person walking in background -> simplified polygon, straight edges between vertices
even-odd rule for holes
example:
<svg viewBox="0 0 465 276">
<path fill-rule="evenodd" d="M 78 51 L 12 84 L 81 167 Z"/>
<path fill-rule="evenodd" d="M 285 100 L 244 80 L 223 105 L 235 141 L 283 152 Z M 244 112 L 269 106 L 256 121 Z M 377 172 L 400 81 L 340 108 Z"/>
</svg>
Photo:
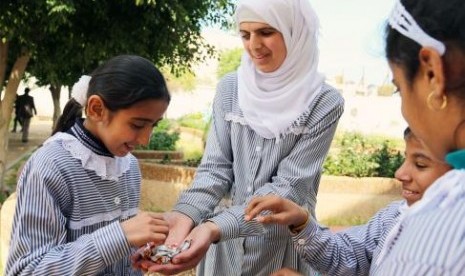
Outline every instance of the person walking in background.
<svg viewBox="0 0 465 276">
<path fill-rule="evenodd" d="M 18 109 L 19 120 L 21 121 L 22 125 L 22 142 L 27 144 L 29 136 L 29 129 L 31 120 L 33 116 L 37 114 L 37 112 L 34 101 L 33 97 L 29 95 L 30 89 L 26 87 L 23 95 L 18 96 L 15 105 Z"/>
<path fill-rule="evenodd" d="M 238 71 L 225 76 L 218 85 L 213 105 L 213 120 L 203 158 L 191 187 L 182 193 L 174 209 L 166 218 L 170 225 L 170 231 L 165 245 L 181 244 L 185 240 L 192 240 L 191 247 L 173 258 L 172 264 L 158 265 L 149 261 L 135 263 L 143 269 L 171 274 L 197 266 L 197 275 L 267 275 L 282 267 L 291 267 L 307 275 L 315 274 L 312 268 L 300 258 L 294 248 L 286 227 L 276 226 L 264 230 L 259 223 L 251 224 L 244 220 L 244 210 L 250 197 L 273 193 L 289 199 L 308 208 L 313 215 L 323 162 L 327 154 L 343 110 L 344 100 L 336 89 L 326 84 L 323 76 L 317 71 L 319 58 L 318 43 L 319 21 L 308 0 L 242 0 L 237 3 L 235 18 L 242 40 L 245 51 Z"/>
<path fill-rule="evenodd" d="M 396 171 L 395 176 L 402 184 L 402 196 L 405 200 L 393 202 L 373 216 L 367 224 L 356 226 L 334 234 L 327 228 L 318 224 L 308 213 L 306 209 L 286 199 L 276 196 L 269 195 L 252 199 L 245 212 L 246 220 L 250 221 L 254 219 L 264 224 L 279 224 L 288 226 L 296 249 L 300 255 L 313 267 L 325 275 L 368 275 L 370 270 L 374 270 L 382 248 L 388 234 L 403 211 L 420 200 L 427 189 L 433 182 L 452 168 L 446 163 L 437 159 L 423 146 L 421 141 L 407 128 L 404 133 L 405 145 L 405 159 L 402 165 Z M 272 274 L 273 276 L 288 275 L 302 275 L 286 268 Z M 261 213 L 265 211 L 271 211 L 271 213 Z"/>
<path fill-rule="evenodd" d="M 18 96 L 17 95 L 15 100 L 14 107 L 15 116 L 13 120 L 13 128 L 11 132 L 15 133 L 17 129 L 18 124 L 21 128 L 20 132 L 22 132 L 23 131 L 21 118 L 20 116 L 18 100 Z"/>
<path fill-rule="evenodd" d="M 6 269 L 6 276 L 30 275 L 141 275 L 140 270 L 131 269 L 129 256 L 135 249 L 150 242 L 157 244 L 163 243 L 168 232 L 168 225 L 163 218 L 163 214 L 139 211 L 141 175 L 137 159 L 130 152 L 140 145 L 148 144 L 153 128 L 162 118 L 171 99 L 164 78 L 151 61 L 138 56 L 124 55 L 112 58 L 94 70 L 90 76 L 82 76 L 72 89 L 72 99 L 67 103 L 51 137 L 29 158 L 21 172 L 17 187 L 17 202 L 14 217 L 10 248 Z M 85 119 L 81 118 L 82 111 L 86 112 Z"/>
</svg>

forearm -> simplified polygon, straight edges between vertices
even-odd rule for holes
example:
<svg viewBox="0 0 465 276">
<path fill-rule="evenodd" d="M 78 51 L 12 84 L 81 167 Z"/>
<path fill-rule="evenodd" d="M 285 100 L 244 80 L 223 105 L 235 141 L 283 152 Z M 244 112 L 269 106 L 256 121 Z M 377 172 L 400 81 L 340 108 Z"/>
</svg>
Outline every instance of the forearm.
<svg viewBox="0 0 465 276">
<path fill-rule="evenodd" d="M 35 237 L 22 237 L 14 236 L 6 271 L 6 275 L 88 275 L 95 274 L 103 270 L 105 267 L 115 263 L 125 257 L 129 256 L 131 249 L 118 222 L 116 222 L 108 226 L 100 229 L 91 234 L 81 236 L 74 242 L 66 243 L 66 235 L 62 235 L 59 242 L 55 244 L 51 240 L 47 242 L 31 242 Z"/>
<path fill-rule="evenodd" d="M 327 228 L 319 226 L 312 218 L 305 228 L 297 234 L 293 235 L 292 239 L 297 252 L 314 268 L 323 273 L 330 275 L 368 275 L 371 263 L 371 261 L 366 254 L 367 249 L 363 242 L 363 238 L 352 234 L 333 233 Z"/>
</svg>

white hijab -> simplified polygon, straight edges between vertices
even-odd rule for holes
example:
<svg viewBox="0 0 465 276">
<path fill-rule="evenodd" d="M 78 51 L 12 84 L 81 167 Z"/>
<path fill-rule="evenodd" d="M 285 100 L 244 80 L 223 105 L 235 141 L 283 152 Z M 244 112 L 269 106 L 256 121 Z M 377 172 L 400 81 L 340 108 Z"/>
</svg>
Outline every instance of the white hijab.
<svg viewBox="0 0 465 276">
<path fill-rule="evenodd" d="M 287 55 L 283 63 L 276 71 L 268 73 L 261 72 L 257 69 L 247 53 L 242 56 L 241 64 L 238 69 L 238 93 L 239 105 L 243 113 L 245 120 L 251 128 L 261 136 L 268 139 L 276 138 L 277 140 L 308 107 L 320 90 L 325 78 L 317 71 L 318 65 L 318 38 L 319 23 L 318 19 L 308 0 L 239 0 L 236 9 L 235 19 L 238 27 L 241 22 L 257 22 L 266 23 L 282 33 L 287 51 Z"/>
</svg>

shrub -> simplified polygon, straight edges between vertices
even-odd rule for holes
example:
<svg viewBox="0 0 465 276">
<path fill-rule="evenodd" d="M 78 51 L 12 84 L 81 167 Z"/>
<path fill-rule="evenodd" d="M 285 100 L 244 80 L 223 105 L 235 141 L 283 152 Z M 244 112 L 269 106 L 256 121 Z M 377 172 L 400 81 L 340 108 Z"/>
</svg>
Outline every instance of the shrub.
<svg viewBox="0 0 465 276">
<path fill-rule="evenodd" d="M 375 151 L 372 156 L 374 161 L 378 166 L 376 167 L 375 172 L 376 176 L 385 177 L 394 177 L 395 171 L 401 166 L 404 161 L 404 156 L 397 150 L 392 149 L 389 142 L 385 141 L 382 146 L 382 148 Z"/>
<path fill-rule="evenodd" d="M 152 132 L 149 144 L 146 146 L 141 146 L 137 149 L 148 150 L 167 150 L 174 151 L 176 148 L 176 143 L 180 137 L 180 133 L 176 130 L 172 130 L 172 123 L 168 120 L 164 119 L 159 122 L 157 127 Z"/>
<path fill-rule="evenodd" d="M 198 113 L 193 113 L 184 115 L 177 119 L 178 124 L 183 127 L 193 128 L 195 129 L 202 130 L 202 131 L 207 127 L 208 119 L 202 112 L 196 112 Z"/>
<path fill-rule="evenodd" d="M 340 176 L 363 177 L 394 177 L 394 173 L 402 163 L 404 159 L 401 153 L 393 147 L 389 141 L 383 141 L 380 149 L 378 145 L 380 144 L 379 139 L 352 132 L 347 132 L 335 138 L 330 152 L 323 165 L 324 174 Z"/>
</svg>

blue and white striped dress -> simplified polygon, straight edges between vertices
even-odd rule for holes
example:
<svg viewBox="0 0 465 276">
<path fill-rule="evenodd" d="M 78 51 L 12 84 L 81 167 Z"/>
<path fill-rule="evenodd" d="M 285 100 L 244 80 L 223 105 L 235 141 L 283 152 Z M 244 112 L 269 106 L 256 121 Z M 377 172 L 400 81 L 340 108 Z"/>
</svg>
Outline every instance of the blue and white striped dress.
<svg viewBox="0 0 465 276">
<path fill-rule="evenodd" d="M 375 214 L 367 224 L 356 226 L 334 234 L 327 228 L 319 226 L 313 219 L 300 233 L 293 235 L 294 246 L 302 257 L 317 270 L 322 273 L 329 275 L 368 275 L 371 269 L 373 270 L 376 265 L 376 261 L 380 253 L 387 235 L 397 220 L 400 214 L 400 208 L 406 201 L 397 201 L 392 203 Z"/>
<path fill-rule="evenodd" d="M 193 219 L 196 224 L 208 219 L 217 224 L 221 232 L 221 241 L 211 246 L 206 256 L 198 266 L 197 275 L 267 275 L 283 267 L 293 268 L 307 275 L 311 275 L 312 269 L 297 254 L 287 228 L 283 226 L 272 226 L 262 227 L 254 222 L 245 222 L 244 217 L 244 209 L 249 199 L 253 196 L 275 194 L 292 200 L 314 212 L 323 162 L 326 156 L 336 129 L 338 121 L 343 112 L 344 100 L 337 90 L 327 85 L 323 85 L 322 89 L 308 108 L 288 129 L 287 133 L 279 140 L 261 138 L 246 124 L 238 104 L 237 75 L 233 73 L 225 76 L 219 84 L 213 106 L 213 120 L 202 162 L 197 171 L 192 187 L 181 195 L 174 210 L 181 212 Z"/>
<path fill-rule="evenodd" d="M 133 251 L 119 223 L 137 214 L 138 208 L 141 177 L 137 159 L 130 154 L 125 157 L 114 157 L 82 127 L 82 122 L 78 122 L 69 133 L 58 133 L 45 142 L 43 146 L 35 152 L 27 162 L 21 174 L 17 189 L 17 203 L 14 218 L 11 243 L 5 275 L 141 275 L 141 272 L 132 270 L 129 257 Z M 101 170 L 84 169 L 83 164 L 87 167 L 92 166 L 94 161 Z"/>
</svg>

